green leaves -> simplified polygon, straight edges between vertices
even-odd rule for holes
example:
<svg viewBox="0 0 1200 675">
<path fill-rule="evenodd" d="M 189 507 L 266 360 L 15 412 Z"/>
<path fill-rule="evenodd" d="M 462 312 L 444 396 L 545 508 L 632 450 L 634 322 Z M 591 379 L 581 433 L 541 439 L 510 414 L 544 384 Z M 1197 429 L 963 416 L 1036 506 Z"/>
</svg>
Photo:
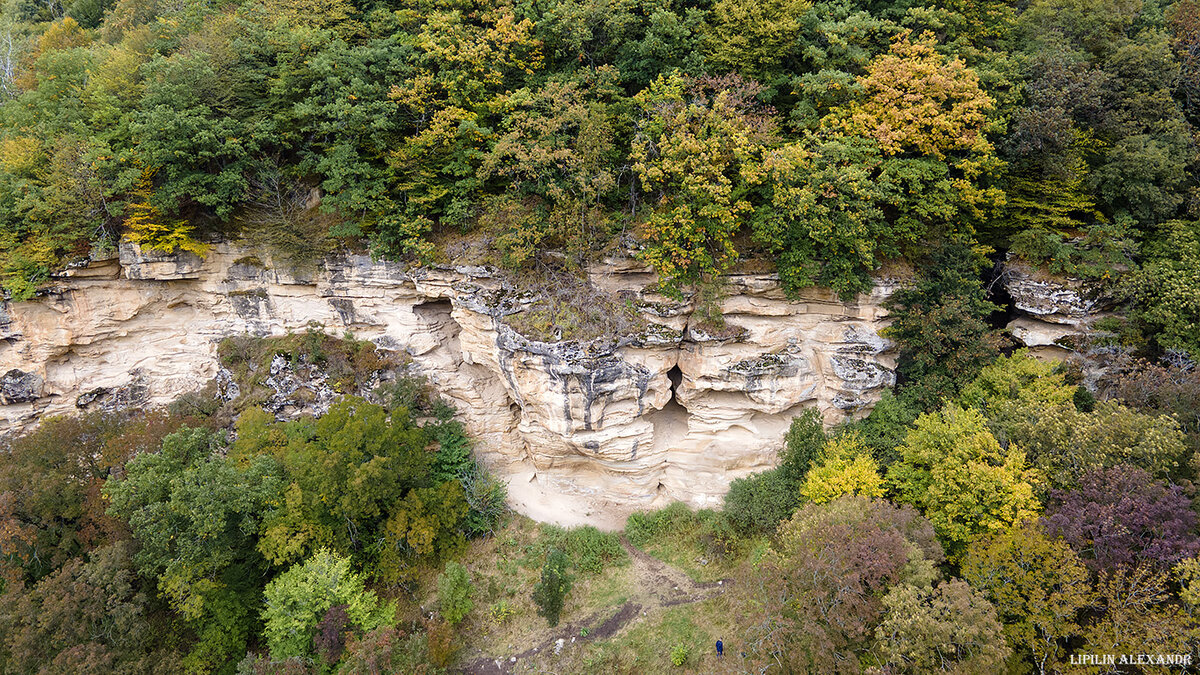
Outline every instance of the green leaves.
<svg viewBox="0 0 1200 675">
<path fill-rule="evenodd" d="M 452 625 L 456 625 L 474 609 L 474 603 L 472 599 L 473 588 L 467 569 L 460 563 L 452 561 L 447 563 L 443 572 L 437 577 L 438 604 L 441 615 Z"/>
<path fill-rule="evenodd" d="M 777 133 L 770 111 L 753 101 L 761 87 L 738 77 L 692 79 L 677 73 L 659 78 L 635 98 L 643 116 L 633 142 L 631 160 L 652 209 L 643 225 L 644 250 L 641 256 L 657 270 L 667 293 L 680 294 L 682 286 L 710 279 L 728 269 L 738 258 L 732 239 L 753 207 L 746 198 L 750 189 L 760 181 L 761 155 Z"/>
<path fill-rule="evenodd" d="M 295 565 L 268 583 L 264 592 L 265 606 L 263 610 L 264 634 L 272 659 L 279 661 L 295 657 L 310 657 L 313 653 L 313 637 L 318 623 L 331 607 L 342 604 L 352 624 L 365 633 L 395 621 L 396 603 L 382 603 L 374 593 L 365 589 L 363 577 L 352 570 L 349 558 L 339 556 L 322 547 L 303 563 Z"/>
<path fill-rule="evenodd" d="M 103 491 L 111 501 L 109 513 L 126 521 L 141 547 L 133 558 L 141 575 L 158 579 L 159 589 L 178 613 L 196 628 L 200 638 L 189 658 L 198 665 L 215 666 L 244 651 L 250 628 L 246 621 L 258 599 L 258 588 L 252 580 L 266 570 L 266 563 L 254 548 L 265 508 L 278 500 L 283 486 L 279 464 L 272 457 L 260 456 L 240 467 L 214 453 L 225 445 L 223 436 L 206 429 L 184 429 L 165 438 L 161 452 L 140 455 L 128 463 L 124 480 L 107 482 Z"/>
<path fill-rule="evenodd" d="M 546 562 L 541 573 L 541 577 L 532 594 L 532 598 L 538 609 L 538 614 L 547 620 L 548 624 L 552 627 L 557 626 L 566 595 L 571 589 L 574 580 L 567 572 L 569 560 L 565 553 L 557 550 L 552 550 L 548 553 Z"/>
<path fill-rule="evenodd" d="M 1038 474 L 1027 467 L 1023 453 L 1014 448 L 1004 451 L 987 428 L 985 419 L 978 411 L 949 405 L 939 412 L 920 416 L 899 450 L 900 460 L 889 468 L 888 479 L 895 487 L 898 499 L 921 509 L 933 524 L 940 538 L 946 543 L 949 556 L 953 559 L 961 556 L 966 546 L 975 536 L 1004 528 L 1036 516 L 1041 509 L 1033 491 L 1040 480 Z"/>
</svg>

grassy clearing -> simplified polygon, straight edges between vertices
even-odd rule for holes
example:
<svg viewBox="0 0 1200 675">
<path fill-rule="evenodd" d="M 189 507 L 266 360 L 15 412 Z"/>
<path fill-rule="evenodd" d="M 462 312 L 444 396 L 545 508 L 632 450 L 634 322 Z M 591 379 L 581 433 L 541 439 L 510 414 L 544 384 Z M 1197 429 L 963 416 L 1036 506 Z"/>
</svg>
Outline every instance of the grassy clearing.
<svg viewBox="0 0 1200 675">
<path fill-rule="evenodd" d="M 617 535 L 587 527 L 567 529 L 536 523 L 522 516 L 512 515 L 491 537 L 471 542 L 461 559 L 472 579 L 474 608 L 454 631 L 459 646 L 457 666 L 466 670 L 503 659 L 515 673 L 693 673 L 738 672 L 744 619 L 723 588 L 747 582 L 750 562 L 767 543 L 763 538 L 728 545 L 721 534 L 719 515 L 709 511 L 693 512 L 680 504 L 665 510 L 633 517 L 625 534 L 645 551 L 630 557 Z M 557 627 L 548 626 L 530 597 L 548 553 L 556 548 L 569 556 L 574 581 Z M 418 592 L 402 605 L 402 613 L 414 619 L 437 608 L 435 577 L 439 570 L 430 569 L 417 577 Z M 726 642 L 727 656 L 718 661 L 713 645 L 718 638 Z M 564 649 L 555 655 L 554 644 L 562 637 Z"/>
<path fill-rule="evenodd" d="M 584 643 L 557 656 L 548 653 L 524 664 L 519 672 L 600 673 L 705 673 L 738 672 L 740 642 L 744 627 L 739 626 L 728 596 L 719 595 L 703 602 L 649 610 L 629 625 L 627 629 L 607 640 Z M 726 656 L 722 659 L 716 658 L 714 645 L 718 638 L 726 643 Z"/>
<path fill-rule="evenodd" d="M 628 558 L 616 535 L 589 528 L 564 529 L 537 523 L 522 516 L 514 515 L 491 537 L 471 542 L 461 560 L 470 574 L 474 590 L 473 599 L 475 607 L 458 628 L 461 661 L 470 661 L 485 655 L 494 658 L 507 658 L 540 643 L 547 635 L 621 606 L 634 584 Z M 564 551 L 572 561 L 573 588 L 567 596 L 559 627 L 552 630 L 538 613 L 530 595 L 539 579 L 546 555 L 553 547 Z M 421 577 L 416 601 L 409 608 L 428 611 L 436 606 L 436 586 L 433 581 L 437 570 Z"/>
<path fill-rule="evenodd" d="M 693 512 L 685 504 L 676 503 L 658 511 L 631 515 L 625 530 L 630 541 L 655 557 L 682 570 L 697 582 L 711 582 L 731 577 L 748 557 L 752 557 L 767 545 L 767 539 L 760 537 L 746 539 L 734 536 L 720 513 L 706 509 Z"/>
</svg>

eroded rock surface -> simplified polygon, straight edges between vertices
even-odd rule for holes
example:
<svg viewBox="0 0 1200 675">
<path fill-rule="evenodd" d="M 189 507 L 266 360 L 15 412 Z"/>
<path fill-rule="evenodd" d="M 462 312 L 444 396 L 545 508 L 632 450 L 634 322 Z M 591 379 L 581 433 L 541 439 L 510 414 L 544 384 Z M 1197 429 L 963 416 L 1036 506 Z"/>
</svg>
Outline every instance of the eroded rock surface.
<svg viewBox="0 0 1200 675">
<path fill-rule="evenodd" d="M 314 327 L 339 335 L 348 330 L 386 350 L 403 351 L 458 409 L 486 464 L 509 481 L 512 505 L 541 520 L 619 526 L 629 511 L 681 500 L 696 506 L 716 505 L 732 479 L 773 466 L 790 420 L 806 408 L 815 406 L 831 423 L 864 413 L 894 381 L 892 345 L 878 335 L 887 318 L 880 304 L 895 288 L 887 281 L 852 302 L 842 302 L 831 292 L 815 289 L 788 301 L 772 275 L 732 275 L 721 311 L 727 324 L 719 330 L 699 326 L 691 301 L 674 301 L 652 292 L 653 274 L 634 261 L 617 258 L 589 270 L 596 289 L 634 299 L 644 325 L 635 332 L 593 340 L 548 342 L 521 335 L 505 318 L 526 308 L 532 298 L 508 288 L 491 269 L 476 267 L 414 269 L 357 255 L 336 256 L 305 275 L 277 271 L 233 246 L 220 244 L 205 259 L 152 255 L 124 246 L 119 256 L 61 276 L 56 287 L 34 301 L 7 305 L 0 316 L 1 422 L 8 431 L 24 428 L 43 416 L 82 407 L 163 404 L 214 379 L 223 387 L 215 346 L 224 338 L 237 334 L 278 335 Z M 277 391 L 297 385 L 280 363 Z"/>
<path fill-rule="evenodd" d="M 1011 258 L 1005 265 L 1002 281 L 1019 315 L 1006 326 L 1013 336 L 1036 354 L 1060 358 L 1072 348 L 1077 340 L 1086 334 L 1096 320 L 1106 315 L 1106 311 L 1112 307 L 1113 300 L 1100 293 L 1089 283 L 1081 279 L 1054 277 Z"/>
</svg>

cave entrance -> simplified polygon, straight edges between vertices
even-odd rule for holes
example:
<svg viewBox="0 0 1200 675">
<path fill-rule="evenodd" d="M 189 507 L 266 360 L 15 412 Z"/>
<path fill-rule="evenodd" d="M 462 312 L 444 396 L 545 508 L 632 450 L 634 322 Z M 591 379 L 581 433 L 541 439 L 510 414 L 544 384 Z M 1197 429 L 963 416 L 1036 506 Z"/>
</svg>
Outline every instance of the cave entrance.
<svg viewBox="0 0 1200 675">
<path fill-rule="evenodd" d="M 413 306 L 412 311 L 417 318 L 434 329 L 440 334 L 450 333 L 447 337 L 457 335 L 461 328 L 452 317 L 453 306 L 449 298 L 437 298 Z"/>
<path fill-rule="evenodd" d="M 678 364 L 677 364 L 666 372 L 667 377 L 670 382 L 671 401 L 676 401 L 676 395 L 678 387 L 682 384 L 683 376 L 682 372 Z"/>
<path fill-rule="evenodd" d="M 673 448 L 678 446 L 688 432 L 690 414 L 678 399 L 677 392 L 683 380 L 683 373 L 677 364 L 667 371 L 667 377 L 670 383 L 670 397 L 661 409 L 652 411 L 646 418 L 653 424 L 653 451 L 662 458 Z"/>
<path fill-rule="evenodd" d="M 1005 287 L 1004 280 L 1006 257 L 1004 253 L 996 253 L 991 256 L 993 264 L 992 269 L 984 271 L 983 285 L 986 291 L 988 300 L 999 306 L 998 310 L 985 317 L 986 322 L 994 329 L 1002 330 L 1019 315 L 1013 299 Z"/>
</svg>

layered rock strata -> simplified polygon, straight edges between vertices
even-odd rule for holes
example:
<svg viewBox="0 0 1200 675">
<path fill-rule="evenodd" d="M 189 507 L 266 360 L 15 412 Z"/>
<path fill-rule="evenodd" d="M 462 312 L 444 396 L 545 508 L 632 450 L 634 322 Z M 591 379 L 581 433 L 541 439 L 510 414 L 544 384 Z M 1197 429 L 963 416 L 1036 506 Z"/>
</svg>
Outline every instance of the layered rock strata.
<svg viewBox="0 0 1200 675">
<path fill-rule="evenodd" d="M 1001 279 L 1012 301 L 1016 317 L 1006 325 L 1013 336 L 1036 355 L 1046 358 L 1062 358 L 1077 346 L 1078 341 L 1087 334 L 1096 320 L 1106 315 L 1106 311 L 1112 307 L 1114 300 L 1102 294 L 1091 284 L 1081 279 L 1057 277 L 1010 259 L 1005 266 Z"/>
<path fill-rule="evenodd" d="M 586 341 L 545 342 L 518 333 L 506 318 L 525 310 L 535 298 L 511 290 L 493 270 L 480 267 L 411 268 L 354 254 L 330 258 L 311 273 L 289 273 L 270 268 L 235 247 L 221 243 L 205 258 L 151 255 L 124 244 L 118 257 L 67 270 L 52 289 L 32 301 L 5 305 L 0 322 L 0 423 L 7 432 L 26 428 L 42 416 L 98 406 L 164 404 L 221 374 L 215 348 L 223 338 L 238 334 L 275 335 L 315 328 L 337 334 L 349 331 L 387 350 L 403 351 L 458 409 L 485 463 L 509 481 L 513 506 L 541 520 L 618 526 L 629 511 L 681 500 L 698 507 L 716 505 L 732 479 L 773 466 L 790 420 L 806 408 L 815 406 L 830 423 L 865 413 L 885 388 L 894 384 L 892 345 L 878 335 L 887 318 L 881 304 L 896 284 L 882 279 L 872 292 L 847 303 L 817 288 L 794 300 L 786 299 L 773 275 L 730 275 L 720 310 L 727 324 L 719 331 L 700 327 L 691 301 L 674 301 L 653 292 L 654 275 L 633 260 L 613 259 L 588 271 L 596 292 L 620 293 L 635 306 L 642 326 L 634 332 Z"/>
</svg>

